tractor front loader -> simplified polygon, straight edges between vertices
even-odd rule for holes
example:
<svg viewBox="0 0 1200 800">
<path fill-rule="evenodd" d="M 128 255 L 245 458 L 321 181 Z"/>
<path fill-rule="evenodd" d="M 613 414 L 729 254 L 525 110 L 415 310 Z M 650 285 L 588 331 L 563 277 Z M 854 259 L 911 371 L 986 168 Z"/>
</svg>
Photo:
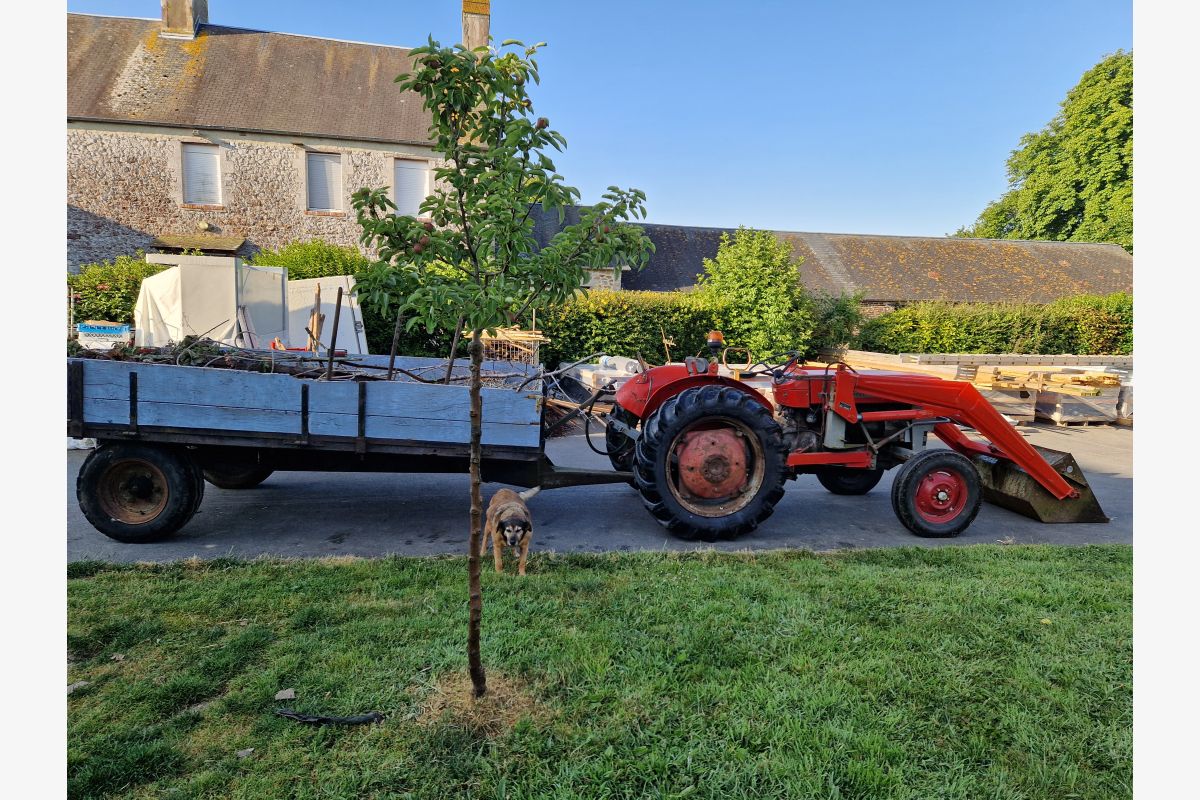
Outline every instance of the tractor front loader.
<svg viewBox="0 0 1200 800">
<path fill-rule="evenodd" d="M 789 479 L 811 472 L 830 493 L 864 495 L 878 484 L 885 469 L 899 468 L 891 489 L 892 508 L 903 525 L 919 537 L 956 536 L 972 523 L 984 499 L 1045 522 L 1104 522 L 1108 521 L 1072 455 L 1032 446 L 968 383 L 897 372 L 854 370 L 846 365 L 807 367 L 793 353 L 788 361 L 775 367 L 761 362 L 733 375 L 722 374 L 716 359 L 689 358 L 683 363 L 652 368 L 625 382 L 616 392 L 614 408 L 607 418 L 606 445 L 613 468 L 629 472 L 648 512 L 678 536 L 712 541 L 748 533 L 770 516 Z M 711 345 L 715 356 L 724 342 L 715 333 Z M 930 434 L 949 447 L 930 446 Z M 982 441 L 963 432 L 972 429 Z"/>
</svg>

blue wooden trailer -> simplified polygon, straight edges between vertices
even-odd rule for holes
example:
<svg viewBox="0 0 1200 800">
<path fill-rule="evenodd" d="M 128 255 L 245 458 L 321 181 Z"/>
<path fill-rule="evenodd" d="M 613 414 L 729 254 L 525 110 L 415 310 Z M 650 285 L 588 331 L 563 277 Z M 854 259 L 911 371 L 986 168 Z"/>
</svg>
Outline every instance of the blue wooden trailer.
<svg viewBox="0 0 1200 800">
<path fill-rule="evenodd" d="M 354 362 L 352 379 L 327 381 L 269 372 L 82 358 L 68 359 L 68 436 L 96 438 L 98 445 L 81 467 L 76 488 L 81 511 L 98 530 L 122 542 L 146 542 L 172 535 L 191 519 L 203 499 L 205 481 L 229 489 L 253 488 L 275 471 L 467 472 L 469 465 L 469 392 L 466 386 L 375 379 L 388 365 L 387 357 L 365 357 Z M 505 376 L 505 386 L 483 388 L 482 468 L 483 480 L 543 488 L 628 481 L 629 473 L 558 468 L 544 455 L 544 386 L 531 367 L 505 362 L 487 362 L 484 370 Z M 396 366 L 405 371 L 430 370 L 446 363 L 438 359 L 397 358 Z"/>
</svg>

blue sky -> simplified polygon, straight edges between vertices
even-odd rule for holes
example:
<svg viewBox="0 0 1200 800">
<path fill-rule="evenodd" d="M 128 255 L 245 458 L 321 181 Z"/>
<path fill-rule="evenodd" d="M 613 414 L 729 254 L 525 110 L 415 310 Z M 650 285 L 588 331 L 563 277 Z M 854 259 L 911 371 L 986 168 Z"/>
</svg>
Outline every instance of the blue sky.
<svg viewBox="0 0 1200 800">
<path fill-rule="evenodd" d="M 608 185 L 637 186 L 648 194 L 649 222 L 809 231 L 941 236 L 969 222 L 1005 188 L 1004 162 L 1023 134 L 1049 122 L 1068 89 L 1105 54 L 1132 47 L 1132 10 L 1129 0 L 1010 0 L 1006 2 L 833 2 L 746 0 L 605 0 L 599 3 L 492 0 L 492 36 L 549 43 L 539 58 L 544 80 L 534 95 L 536 109 L 567 137 L 569 149 L 555 160 L 560 172 L 591 201 Z M 406 0 L 388 3 L 291 0 L 209 0 L 211 23 L 398 45 L 419 45 L 429 35 L 446 43 L 460 40 L 460 0 Z M 158 18 L 160 0 L 68 0 L 69 11 Z"/>
</svg>

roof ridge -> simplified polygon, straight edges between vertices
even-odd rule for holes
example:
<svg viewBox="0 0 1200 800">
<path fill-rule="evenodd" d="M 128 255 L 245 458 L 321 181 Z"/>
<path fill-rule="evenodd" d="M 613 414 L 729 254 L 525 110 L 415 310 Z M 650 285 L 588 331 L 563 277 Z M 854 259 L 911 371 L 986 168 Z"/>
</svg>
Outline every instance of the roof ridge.
<svg viewBox="0 0 1200 800">
<path fill-rule="evenodd" d="M 216 28 L 229 30 L 285 36 L 359 45 L 370 47 L 380 47 L 408 51 L 412 50 L 416 46 L 406 45 L 396 45 L 343 39 L 332 37 L 251 28 L 210 22 L 201 24 L 197 28 Z M 67 11 L 68 16 L 85 16 L 101 18 L 155 22 L 159 22 L 161 18 L 131 17 L 127 16 Z"/>
<path fill-rule="evenodd" d="M 639 223 L 644 226 L 653 226 L 665 228 L 684 228 L 696 230 L 734 231 L 741 227 L 753 230 L 761 230 L 773 233 L 801 236 L 840 236 L 862 238 L 920 239 L 938 241 L 964 241 L 995 242 L 1019 245 L 1025 244 L 1070 245 L 1090 245 L 1115 247 L 1124 250 L 1120 244 L 1113 242 L 1017 239 L 979 237 L 936 236 L 913 234 L 893 234 L 783 230 L 743 225 L 734 226 L 724 225 L 690 225 L 654 222 Z"/>
</svg>

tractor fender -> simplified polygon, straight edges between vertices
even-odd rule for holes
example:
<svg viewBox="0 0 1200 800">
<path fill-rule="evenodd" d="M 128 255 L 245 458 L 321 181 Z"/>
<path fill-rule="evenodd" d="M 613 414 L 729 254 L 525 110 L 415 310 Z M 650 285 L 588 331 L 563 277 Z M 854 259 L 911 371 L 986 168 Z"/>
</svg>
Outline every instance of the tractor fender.
<svg viewBox="0 0 1200 800">
<path fill-rule="evenodd" d="M 757 390 L 742 382 L 710 372 L 699 374 L 687 371 L 684 365 L 667 365 L 654 368 L 624 383 L 618 390 L 615 396 L 616 402 L 627 411 L 644 420 L 669 399 L 688 389 L 708 385 L 727 386 L 748 394 L 773 414 L 774 410 L 773 404 Z"/>
</svg>

